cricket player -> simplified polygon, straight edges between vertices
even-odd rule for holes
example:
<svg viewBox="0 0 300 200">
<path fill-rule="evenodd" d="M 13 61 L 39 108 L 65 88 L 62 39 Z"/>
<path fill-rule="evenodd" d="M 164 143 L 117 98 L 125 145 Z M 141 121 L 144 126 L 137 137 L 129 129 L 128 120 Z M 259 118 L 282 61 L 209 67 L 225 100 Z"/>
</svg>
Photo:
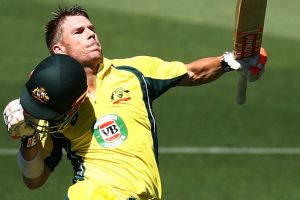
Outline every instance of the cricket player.
<svg viewBox="0 0 300 200">
<path fill-rule="evenodd" d="M 222 56 L 199 59 L 188 64 L 178 61 L 165 61 L 157 57 L 143 56 L 121 59 L 109 59 L 103 57 L 101 44 L 87 13 L 81 7 L 76 6 L 67 8 L 61 8 L 55 12 L 54 18 L 47 23 L 46 39 L 49 50 L 53 54 L 65 54 L 71 56 L 81 63 L 86 73 L 88 87 L 87 96 L 84 101 L 80 101 L 79 108 L 69 121 L 66 128 L 50 132 L 34 145 L 28 146 L 21 145 L 19 156 L 24 164 L 19 167 L 24 177 L 24 182 L 30 189 L 41 187 L 62 159 L 62 148 L 66 151 L 74 170 L 73 184 L 69 188 L 65 199 L 78 200 L 104 199 L 111 200 L 160 200 L 162 196 L 162 189 L 158 166 L 158 145 L 156 123 L 152 108 L 153 101 L 169 89 L 176 86 L 194 86 L 214 81 L 227 72 L 232 71 L 244 71 L 251 81 L 258 79 L 263 73 L 265 62 L 261 62 L 266 55 L 262 55 L 239 61 L 234 60 L 232 53 L 226 52 Z M 13 130 L 18 130 L 13 134 L 23 138 L 32 138 L 33 134 L 24 134 L 27 127 L 33 127 L 36 133 L 43 129 L 50 130 L 45 126 L 33 126 L 34 123 L 25 120 L 25 125 L 21 127 L 17 126 L 22 122 L 24 113 L 5 108 L 4 115 L 7 121 L 8 132 L 12 135 Z M 23 101 L 21 96 L 21 103 L 13 101 L 6 107 L 11 108 L 11 104 L 16 104 L 30 114 L 26 109 L 31 103 Z M 38 172 L 27 172 L 29 168 L 38 168 Z M 259 70 L 254 74 L 250 70 L 253 66 Z M 16 111 L 20 117 L 14 117 Z"/>
</svg>

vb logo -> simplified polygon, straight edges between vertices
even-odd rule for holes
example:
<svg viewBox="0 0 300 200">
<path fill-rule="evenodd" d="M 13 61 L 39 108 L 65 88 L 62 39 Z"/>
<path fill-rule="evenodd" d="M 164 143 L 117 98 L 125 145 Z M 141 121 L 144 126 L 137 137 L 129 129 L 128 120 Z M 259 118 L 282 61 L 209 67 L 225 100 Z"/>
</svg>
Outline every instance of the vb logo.
<svg viewBox="0 0 300 200">
<path fill-rule="evenodd" d="M 93 129 L 93 134 L 97 141 L 100 145 L 106 148 L 113 147 L 117 146 L 124 142 L 127 138 L 127 129 L 125 124 L 123 120 L 117 115 L 107 115 L 102 118 L 96 121 L 96 122 Z"/>
<path fill-rule="evenodd" d="M 104 141 L 105 140 L 107 142 L 112 142 L 120 137 L 121 133 L 119 128 L 115 121 L 112 120 L 100 125 L 99 128 L 101 134 Z"/>
</svg>

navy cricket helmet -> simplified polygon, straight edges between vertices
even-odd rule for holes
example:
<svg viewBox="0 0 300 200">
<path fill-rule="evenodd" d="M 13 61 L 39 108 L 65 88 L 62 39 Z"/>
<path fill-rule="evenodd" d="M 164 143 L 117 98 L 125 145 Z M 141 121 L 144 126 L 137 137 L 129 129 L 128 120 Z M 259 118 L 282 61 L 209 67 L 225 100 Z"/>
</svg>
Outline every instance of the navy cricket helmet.
<svg viewBox="0 0 300 200">
<path fill-rule="evenodd" d="M 34 127 L 38 131 L 52 133 L 60 131 L 65 127 L 77 111 L 79 106 L 86 96 L 87 88 L 87 81 L 85 71 L 79 62 L 69 56 L 61 54 L 56 54 L 48 57 L 38 64 L 23 88 L 20 98 L 20 102 L 25 112 L 25 120 Z"/>
</svg>

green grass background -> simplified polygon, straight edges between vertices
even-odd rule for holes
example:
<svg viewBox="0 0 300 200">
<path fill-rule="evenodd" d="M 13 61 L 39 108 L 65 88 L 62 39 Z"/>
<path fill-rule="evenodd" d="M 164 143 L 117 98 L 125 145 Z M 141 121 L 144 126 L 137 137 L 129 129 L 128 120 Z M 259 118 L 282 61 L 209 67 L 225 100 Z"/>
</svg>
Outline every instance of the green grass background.
<svg viewBox="0 0 300 200">
<path fill-rule="evenodd" d="M 167 60 L 178 60 L 189 62 L 201 57 L 220 55 L 225 51 L 232 49 L 232 40 L 235 4 L 235 0 L 151 0 L 35 0 L 0 0 L 0 84 L 1 90 L 0 107 L 2 111 L 9 100 L 17 97 L 30 72 L 48 53 L 44 41 L 44 24 L 50 17 L 50 13 L 60 5 L 79 4 L 87 8 L 101 40 L 107 58 L 121 58 L 139 55 L 148 55 L 157 56 Z M 235 101 L 238 73 L 228 73 L 217 81 L 208 85 L 191 88 L 176 88 L 169 91 L 154 103 L 154 109 L 158 124 L 160 146 L 189 146 L 256 147 L 298 147 L 300 143 L 300 110 L 299 106 L 300 98 L 299 86 L 300 72 L 300 30 L 299 1 L 284 2 L 279 0 L 269 0 L 268 6 L 263 44 L 268 51 L 269 59 L 264 77 L 255 83 L 249 83 L 246 106 L 238 106 Z M 173 200 L 185 199 L 192 200 L 296 200 L 300 199 L 300 155 L 178 155 L 160 154 L 160 168 L 163 184 L 164 199 Z M 65 159 L 41 189 L 31 191 L 25 188 L 16 165 L 15 155 L 0 155 L 1 168 L 0 173 L 0 198 L 4 200 L 33 200 L 62 199 L 72 178 L 72 168 Z M 10 140 L 1 121 L 0 148 L 17 148 L 18 142 Z"/>
</svg>

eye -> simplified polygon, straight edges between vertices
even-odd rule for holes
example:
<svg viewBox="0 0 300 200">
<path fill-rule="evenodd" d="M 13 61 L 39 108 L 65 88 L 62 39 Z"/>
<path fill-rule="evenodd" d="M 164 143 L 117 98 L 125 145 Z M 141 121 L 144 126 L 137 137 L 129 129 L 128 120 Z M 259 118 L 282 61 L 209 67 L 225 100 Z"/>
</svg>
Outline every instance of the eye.
<svg viewBox="0 0 300 200">
<path fill-rule="evenodd" d="M 79 34 L 83 33 L 84 29 L 85 28 L 79 28 L 75 30 L 74 33 L 75 34 Z"/>
</svg>

